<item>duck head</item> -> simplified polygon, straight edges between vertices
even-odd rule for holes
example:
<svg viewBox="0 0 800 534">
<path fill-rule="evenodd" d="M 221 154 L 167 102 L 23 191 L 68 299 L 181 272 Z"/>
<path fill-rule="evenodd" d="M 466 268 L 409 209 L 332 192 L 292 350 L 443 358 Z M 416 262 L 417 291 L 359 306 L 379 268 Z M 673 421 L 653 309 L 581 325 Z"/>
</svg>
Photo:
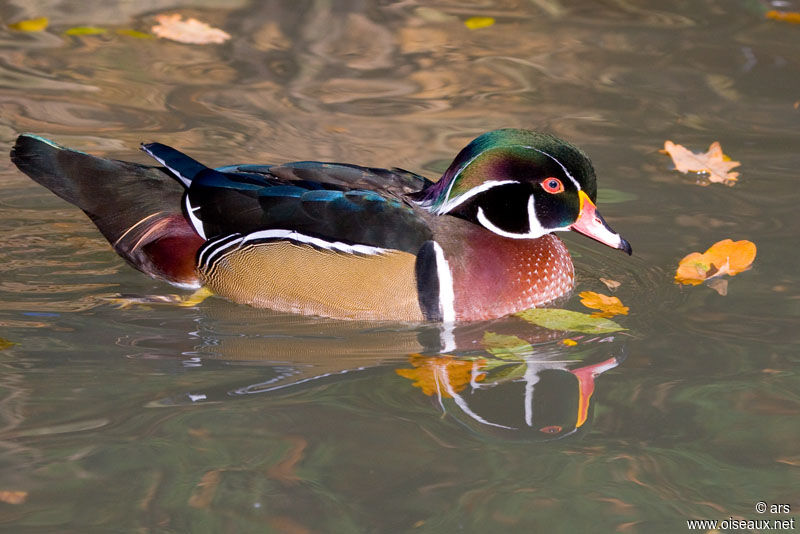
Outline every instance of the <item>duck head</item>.
<svg viewBox="0 0 800 534">
<path fill-rule="evenodd" d="M 415 195 L 414 199 L 421 207 L 437 215 L 451 215 L 471 221 L 498 235 L 516 239 L 534 239 L 551 232 L 572 230 L 585 235 L 608 246 L 632 253 L 630 244 L 609 227 L 595 207 L 597 190 L 595 172 L 587 155 L 578 148 L 552 135 L 518 129 L 502 129 L 486 133 L 475 139 L 460 152 L 438 182 Z"/>
</svg>

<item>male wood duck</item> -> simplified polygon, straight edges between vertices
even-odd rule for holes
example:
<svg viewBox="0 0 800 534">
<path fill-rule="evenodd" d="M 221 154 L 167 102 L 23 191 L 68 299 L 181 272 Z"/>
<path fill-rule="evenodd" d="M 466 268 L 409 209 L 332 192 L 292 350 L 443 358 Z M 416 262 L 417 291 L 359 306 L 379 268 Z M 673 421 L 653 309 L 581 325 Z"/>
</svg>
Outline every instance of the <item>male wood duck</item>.
<svg viewBox="0 0 800 534">
<path fill-rule="evenodd" d="M 483 134 L 464 147 L 437 183 L 405 170 L 308 161 L 273 165 L 235 165 L 211 169 L 173 148 L 157 143 L 144 144 L 141 149 L 160 163 L 159 167 L 94 157 L 31 134 L 20 135 L 10 155 L 14 163 L 32 178 L 84 211 L 122 257 L 145 274 L 185 288 L 205 288 L 232 301 L 280 311 L 349 319 L 452 322 L 491 319 L 547 303 L 571 291 L 574 281 L 573 265 L 566 247 L 554 232 L 572 230 L 631 254 L 631 245 L 607 225 L 595 208 L 596 180 L 592 164 L 580 149 L 551 135 L 518 129 L 502 129 Z"/>
</svg>

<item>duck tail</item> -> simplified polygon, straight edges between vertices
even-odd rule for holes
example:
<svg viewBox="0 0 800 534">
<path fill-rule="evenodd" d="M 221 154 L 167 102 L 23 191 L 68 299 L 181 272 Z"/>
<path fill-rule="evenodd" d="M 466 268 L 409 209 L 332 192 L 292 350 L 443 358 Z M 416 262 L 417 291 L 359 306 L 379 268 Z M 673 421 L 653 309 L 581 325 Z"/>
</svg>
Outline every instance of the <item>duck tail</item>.
<svg viewBox="0 0 800 534">
<path fill-rule="evenodd" d="M 87 214 L 117 253 L 137 269 L 149 275 L 180 286 L 199 287 L 199 281 L 195 268 L 195 259 L 197 251 L 204 241 L 194 230 L 182 213 L 183 180 L 178 180 L 164 168 L 101 158 L 61 146 L 47 139 L 31 134 L 24 134 L 19 136 L 11 152 L 11 159 L 21 171 L 63 199 L 77 206 Z"/>
</svg>

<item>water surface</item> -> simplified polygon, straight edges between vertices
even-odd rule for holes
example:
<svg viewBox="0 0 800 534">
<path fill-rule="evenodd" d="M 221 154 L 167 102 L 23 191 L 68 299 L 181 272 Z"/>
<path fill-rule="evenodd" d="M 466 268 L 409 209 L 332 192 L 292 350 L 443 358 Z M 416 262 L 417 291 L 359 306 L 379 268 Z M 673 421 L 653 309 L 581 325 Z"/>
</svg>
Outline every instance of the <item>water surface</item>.
<svg viewBox="0 0 800 534">
<path fill-rule="evenodd" d="M 10 532 L 162 531 L 167 532 L 683 532 L 688 519 L 791 519 L 800 508 L 800 379 L 798 375 L 800 296 L 797 226 L 799 139 L 800 26 L 765 18 L 766 5 L 751 1 L 657 2 L 536 0 L 528 2 L 167 2 L 115 5 L 66 1 L 0 3 L 3 23 L 47 15 L 51 25 L 40 34 L 0 30 L 0 139 L 7 148 L 26 130 L 97 155 L 146 162 L 137 144 L 156 140 L 178 147 L 210 165 L 319 159 L 404 168 L 435 178 L 464 144 L 484 131 L 506 126 L 546 130 L 572 141 L 590 153 L 599 177 L 601 210 L 608 222 L 634 245 L 632 259 L 579 236 L 564 236 L 576 262 L 577 288 L 561 306 L 583 312 L 577 291 L 607 291 L 600 277 L 622 282 L 615 293 L 631 310 L 617 321 L 629 330 L 606 336 L 547 333 L 515 318 L 457 327 L 455 356 L 442 357 L 441 332 L 434 326 L 342 322 L 255 310 L 212 298 L 190 308 L 160 303 L 120 307 L 114 297 L 166 296 L 180 291 L 141 275 L 118 258 L 83 214 L 20 174 L 7 159 L 0 161 L 0 337 L 15 344 L 0 353 L 0 492 L 22 492 L 18 504 L 0 503 L 0 526 Z M 677 286 L 672 279 L 679 259 L 725 238 L 753 240 L 759 248 L 753 269 L 730 279 L 726 297 L 705 286 Z M 667 138 L 700 152 L 715 140 L 743 166 L 736 186 L 702 185 L 702 178 L 676 173 L 660 150 Z M 118 34 L 120 29 L 148 30 L 162 11 L 195 16 L 233 35 L 227 44 L 200 46 Z M 490 351 L 492 335 L 515 336 L 532 344 L 528 352 L 501 366 Z M 790 514 L 756 513 L 758 502 L 790 504 Z M 444 376 L 456 385 L 449 397 L 424 386 Z M 78 25 L 106 28 L 103 35 L 68 36 L 63 32 Z M 474 15 L 494 17 L 490 27 L 470 31 L 463 22 Z"/>
</svg>

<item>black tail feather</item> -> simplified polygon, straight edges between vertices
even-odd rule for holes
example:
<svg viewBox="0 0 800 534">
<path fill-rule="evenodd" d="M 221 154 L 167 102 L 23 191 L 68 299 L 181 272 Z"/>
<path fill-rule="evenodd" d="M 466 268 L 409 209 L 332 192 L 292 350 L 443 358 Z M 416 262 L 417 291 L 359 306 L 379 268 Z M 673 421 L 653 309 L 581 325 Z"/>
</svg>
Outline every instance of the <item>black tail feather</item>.
<svg viewBox="0 0 800 534">
<path fill-rule="evenodd" d="M 188 271 L 189 260 L 193 261 L 193 252 L 203 241 L 185 221 L 180 207 L 184 189 L 166 169 L 97 157 L 61 146 L 49 140 L 28 133 L 19 136 L 11 152 L 11 159 L 20 170 L 63 199 L 77 206 L 87 214 L 118 253 L 136 268 L 153 276 L 177 283 L 194 284 Z M 166 242 L 172 247 L 179 243 L 174 257 L 169 257 Z"/>
</svg>

